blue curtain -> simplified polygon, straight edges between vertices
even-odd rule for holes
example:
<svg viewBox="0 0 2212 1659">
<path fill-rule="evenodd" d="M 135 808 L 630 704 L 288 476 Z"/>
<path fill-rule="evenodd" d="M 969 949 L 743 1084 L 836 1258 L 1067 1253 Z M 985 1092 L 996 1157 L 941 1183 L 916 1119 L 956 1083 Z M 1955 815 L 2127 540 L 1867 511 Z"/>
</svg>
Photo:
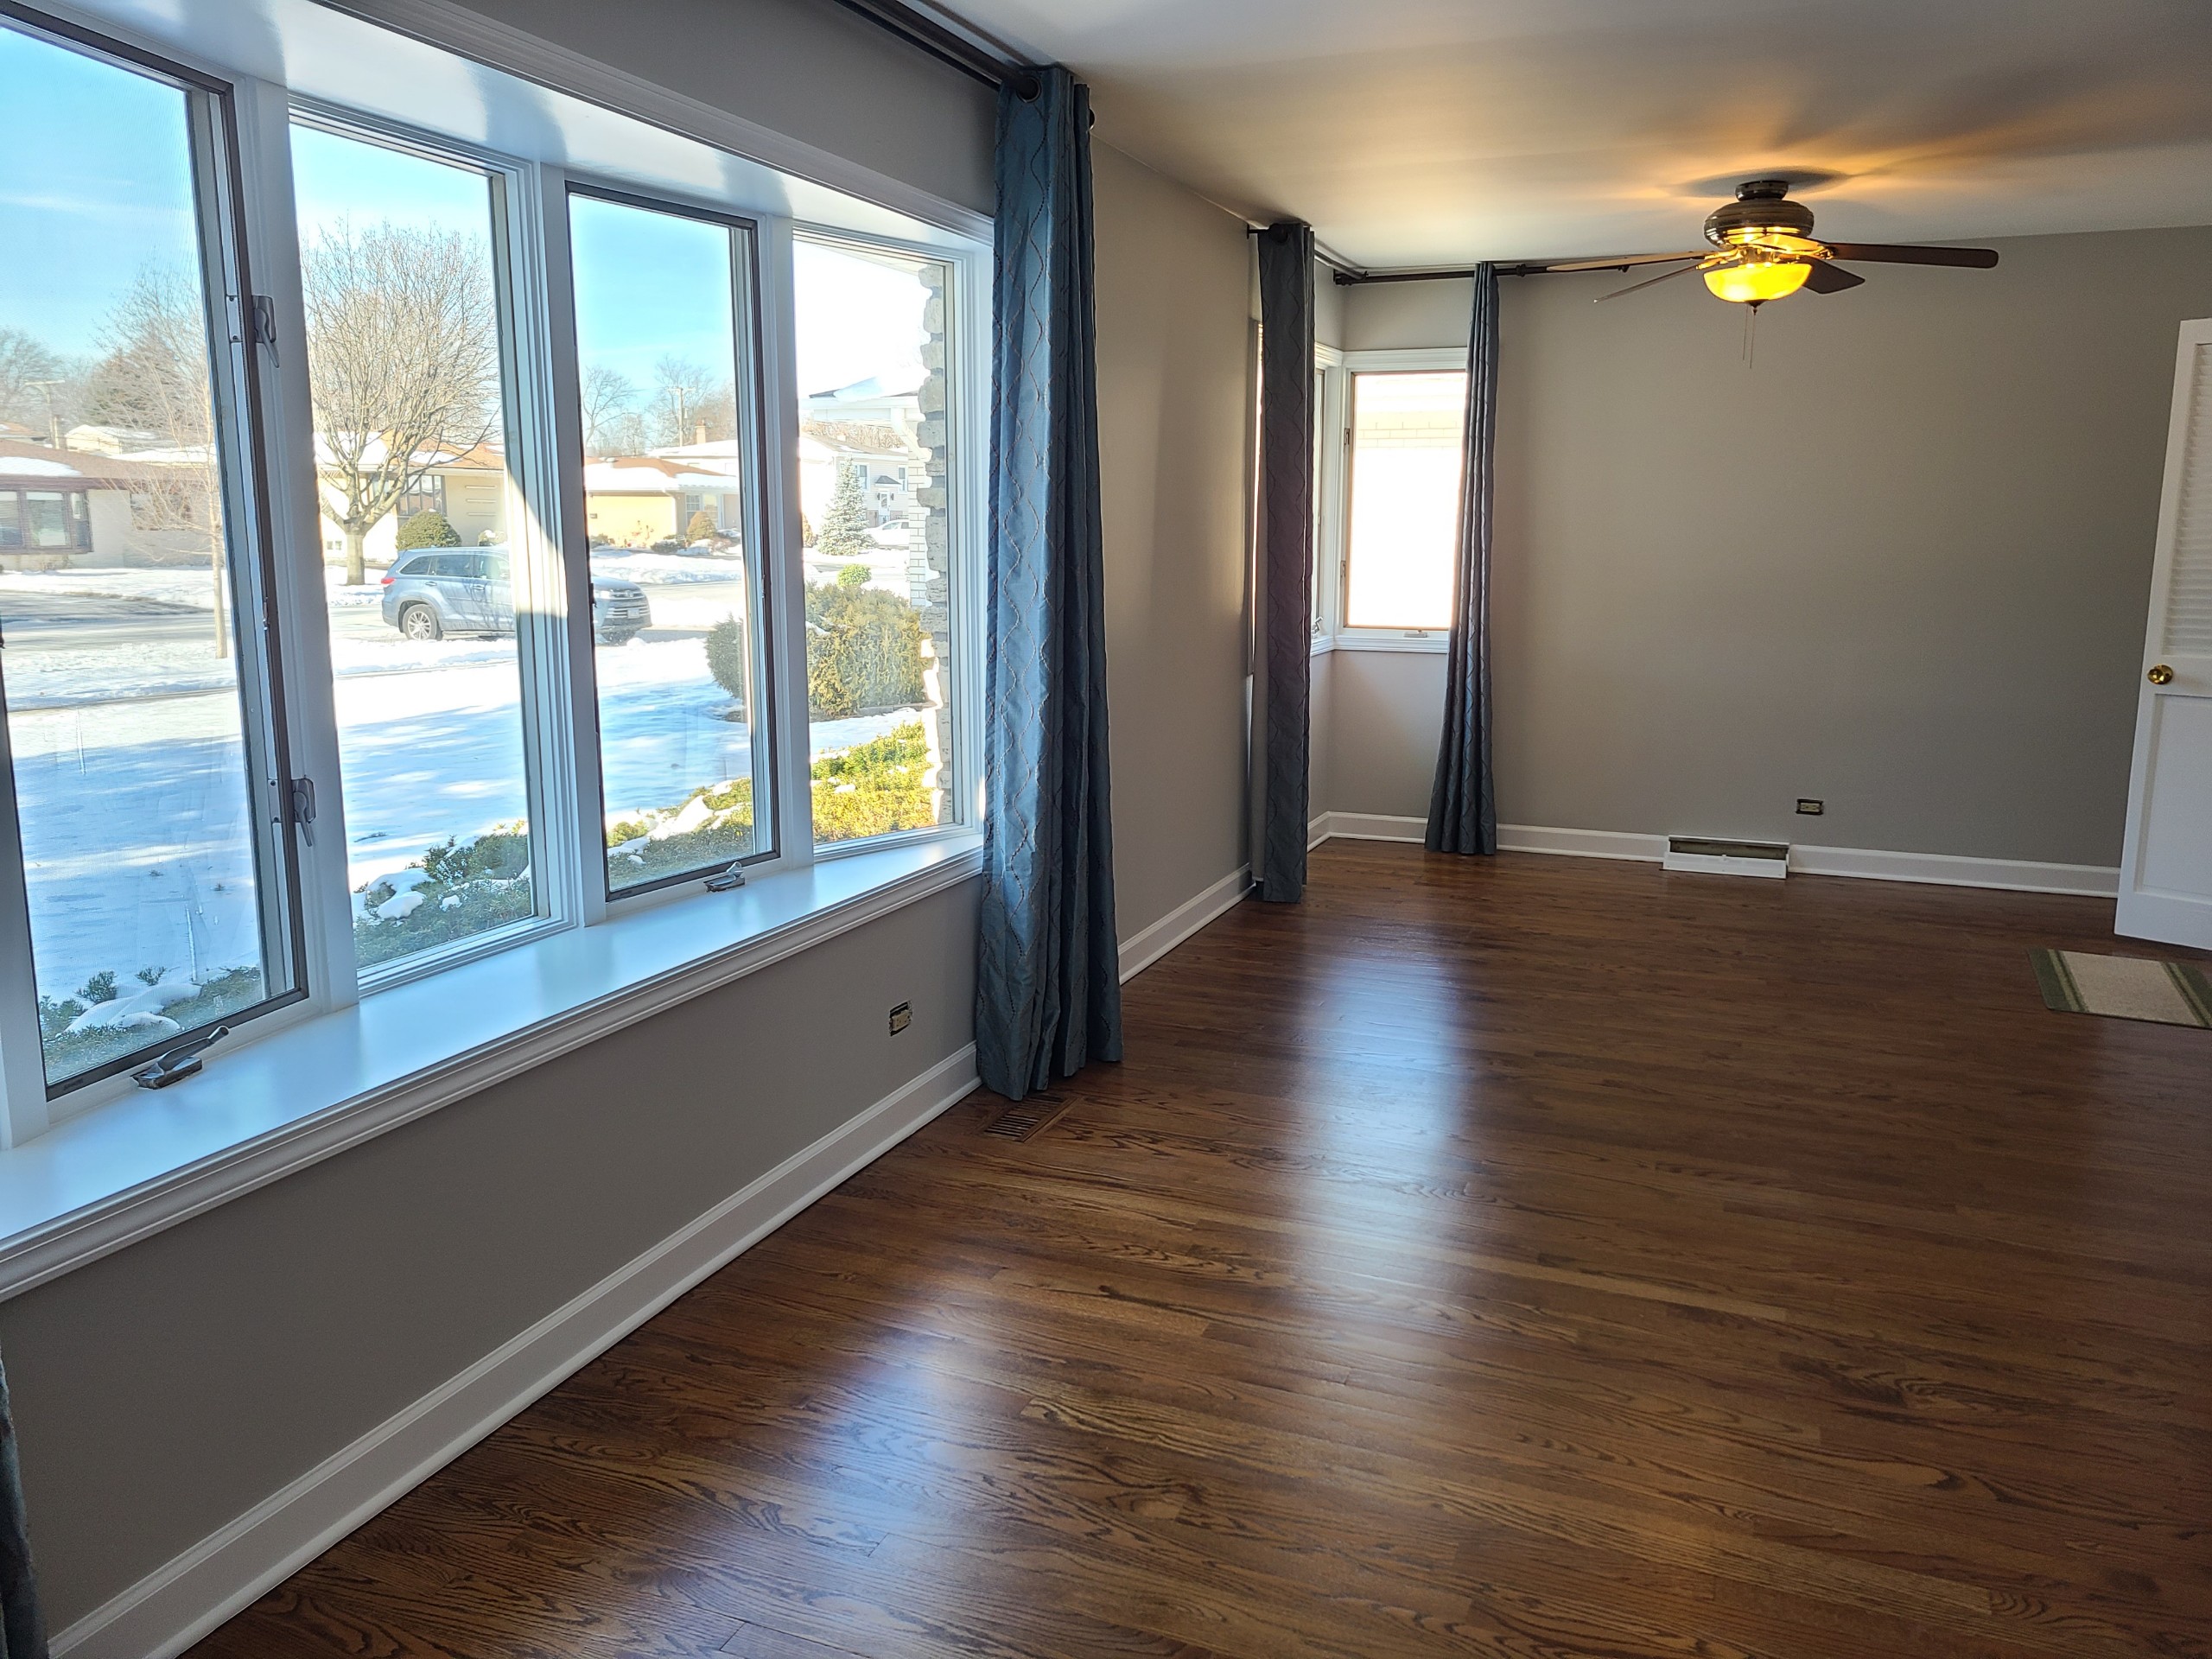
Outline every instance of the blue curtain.
<svg viewBox="0 0 2212 1659">
<path fill-rule="evenodd" d="M 1468 372 L 1468 398 L 1453 617 L 1448 652 L 1443 729 L 1424 842 L 1429 850 L 1486 855 L 1497 852 L 1497 814 L 1494 787 L 1491 657 L 1491 592 L 1498 350 L 1498 280 L 1495 266 L 1486 262 L 1477 268 Z"/>
<path fill-rule="evenodd" d="M 1297 902 L 1305 886 L 1309 822 L 1309 714 L 1313 480 L 1314 235 L 1310 226 L 1295 221 L 1272 224 L 1258 238 L 1262 336 L 1261 448 L 1265 600 L 1262 646 L 1267 677 L 1262 734 L 1265 799 L 1258 887 L 1265 901 Z"/>
<path fill-rule="evenodd" d="M 985 755 L 988 810 L 976 1014 L 979 1074 L 988 1088 L 1016 1100 L 1095 1059 L 1121 1058 L 1122 1019 L 1113 886 L 1096 390 L 1092 193 L 1088 91 L 1058 66 L 1039 70 L 1033 99 L 1003 86 L 999 98 Z"/>
<path fill-rule="evenodd" d="M 48 1650 L 39 1606 L 27 1535 L 15 1431 L 4 1375 L 0 1370 L 0 1659 L 47 1659 Z"/>
</svg>

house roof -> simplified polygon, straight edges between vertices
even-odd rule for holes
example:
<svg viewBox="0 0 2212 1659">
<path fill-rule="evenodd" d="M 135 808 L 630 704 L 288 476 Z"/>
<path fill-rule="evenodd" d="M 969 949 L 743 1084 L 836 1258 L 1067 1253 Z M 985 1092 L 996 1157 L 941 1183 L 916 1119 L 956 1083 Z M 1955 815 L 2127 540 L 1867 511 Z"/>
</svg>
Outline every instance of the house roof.
<svg viewBox="0 0 2212 1659">
<path fill-rule="evenodd" d="M 802 454 L 810 441 L 822 450 L 832 454 L 894 458 L 904 461 L 915 459 L 927 454 L 896 428 L 887 423 L 855 421 L 825 421 L 810 418 L 802 423 Z"/>
<path fill-rule="evenodd" d="M 727 468 L 715 467 L 709 459 L 684 459 L 662 454 L 607 457 L 587 462 L 583 486 L 588 494 L 671 494 L 690 492 L 728 493 L 739 488 L 741 479 L 734 462 Z"/>
<path fill-rule="evenodd" d="M 40 489 L 130 488 L 162 476 L 166 468 L 100 453 L 55 448 L 48 445 L 0 439 L 0 487 Z"/>
<path fill-rule="evenodd" d="M 504 471 L 507 461 L 500 447 L 486 442 L 463 450 L 436 445 L 415 453 L 416 465 L 428 470 L 448 471 L 472 470 Z M 372 439 L 363 450 L 363 461 L 369 467 L 382 466 L 389 452 L 383 439 Z M 315 435 L 318 468 L 328 468 L 335 458 L 322 432 Z"/>
</svg>

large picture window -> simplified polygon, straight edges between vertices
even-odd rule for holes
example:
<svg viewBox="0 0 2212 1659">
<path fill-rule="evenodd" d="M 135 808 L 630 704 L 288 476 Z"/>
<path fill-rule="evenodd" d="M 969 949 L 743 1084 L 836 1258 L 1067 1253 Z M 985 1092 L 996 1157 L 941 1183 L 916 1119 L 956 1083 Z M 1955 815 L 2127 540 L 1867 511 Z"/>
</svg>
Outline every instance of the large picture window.
<svg viewBox="0 0 2212 1659">
<path fill-rule="evenodd" d="M 0 30 L 0 198 L 8 201 L 8 251 L 0 283 L 0 603 L 8 823 L 0 841 L 21 868 L 0 872 L 22 904 L 0 901 L 0 1039 L 18 1127 L 41 1095 L 60 1095 L 289 995 L 297 983 L 291 885 L 276 782 L 284 772 L 258 626 L 262 580 L 242 382 L 225 104 L 195 82 L 16 29 Z"/>
<path fill-rule="evenodd" d="M 581 963 L 632 994 L 644 963 L 720 962 L 759 918 L 870 901 L 951 861 L 907 843 L 976 830 L 981 792 L 963 737 L 982 484 L 962 411 L 982 408 L 989 252 L 964 209 L 921 219 L 316 6 L 270 10 L 252 69 L 223 67 L 238 37 L 221 10 L 81 0 L 64 23 L 9 1 L 0 20 L 0 196 L 10 232 L 0 287 L 0 1147 L 261 1045 L 307 1080 L 397 1066 L 412 1088 L 508 1017 L 461 988 L 512 974 L 575 991 Z M 413 1017 L 365 1046 L 352 1005 L 435 1006 L 453 988 L 451 1033 Z M 808 877 L 817 857 L 857 853 L 830 881 Z M 772 895 L 729 898 L 790 872 Z M 349 74 L 367 52 L 390 73 Z"/>
<path fill-rule="evenodd" d="M 1466 400 L 1465 372 L 1359 371 L 1352 374 L 1344 622 L 1346 627 L 1446 631 L 1451 625 Z"/>
</svg>

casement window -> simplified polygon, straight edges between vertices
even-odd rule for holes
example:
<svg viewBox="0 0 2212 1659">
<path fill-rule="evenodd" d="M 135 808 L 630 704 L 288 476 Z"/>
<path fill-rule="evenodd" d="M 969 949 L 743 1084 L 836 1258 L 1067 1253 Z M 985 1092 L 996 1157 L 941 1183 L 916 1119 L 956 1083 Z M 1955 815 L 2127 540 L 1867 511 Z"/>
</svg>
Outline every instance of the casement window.
<svg viewBox="0 0 2212 1659">
<path fill-rule="evenodd" d="M 989 255 L 969 219 L 895 212 L 311 4 L 254 0 L 289 50 L 240 66 L 219 21 L 89 1 L 123 21 L 97 32 L 0 0 L 0 193 L 13 222 L 0 328 L 0 1141 L 15 1146 L 197 1058 L 205 1069 L 385 996 L 650 912 L 657 963 L 696 916 L 703 950 L 725 950 L 730 890 L 838 857 L 976 835 L 982 810 L 972 743 Z M 621 950 L 563 956 L 619 976 Z M 408 1052 L 438 1059 L 435 1033 L 409 1027 Z M 365 50 L 391 73 L 352 73 Z"/>
<path fill-rule="evenodd" d="M 0 775 L 0 1062 L 12 1135 L 38 1133 L 55 1103 L 221 1024 L 239 1025 L 299 997 L 303 982 L 297 876 L 280 781 L 289 776 L 285 724 L 272 673 L 275 641 L 261 625 L 267 581 L 266 519 L 257 479 L 260 435 L 252 394 L 231 104 L 225 88 L 177 68 L 0 26 L 0 82 L 11 88 L 0 162 L 7 196 L 107 208 L 103 231 L 11 235 L 9 352 L 47 394 L 162 455 L 169 493 L 200 506 L 170 530 L 135 532 L 128 491 L 113 493 L 124 510 L 97 528 L 124 544 L 99 550 L 86 489 L 23 490 L 19 518 L 24 569 L 0 572 L 0 695 L 5 695 L 5 765 Z M 109 456 L 16 443 L 10 470 L 98 476 Z M 100 594 L 116 585 L 68 577 L 69 566 L 106 556 L 121 560 L 141 602 Z"/>
<path fill-rule="evenodd" d="M 582 423 L 606 426 L 627 388 L 658 385 L 644 415 L 672 438 L 671 488 L 665 552 L 632 551 L 611 539 L 591 550 L 594 664 L 607 892 L 612 896 L 683 881 L 773 854 L 777 842 L 772 752 L 773 698 L 760 627 L 766 607 L 758 404 L 757 235 L 751 222 L 575 188 L 567 200 Z M 681 627 L 699 634 L 699 651 L 637 648 L 642 637 Z M 692 580 L 649 588 L 636 578 L 659 569 L 663 560 Z M 611 495 L 600 518 L 611 526 L 622 514 Z"/>
<path fill-rule="evenodd" d="M 794 256 L 796 340 L 800 402 L 811 819 L 817 846 L 931 830 L 961 818 L 964 753 L 956 732 L 964 641 L 953 529 L 958 504 L 951 486 L 957 421 L 951 389 L 958 360 L 959 276 L 951 263 L 809 233 L 798 238 Z"/>
<path fill-rule="evenodd" d="M 1323 457 L 1323 545 L 1317 561 L 1317 609 L 1336 649 L 1445 650 L 1451 625 L 1466 404 L 1464 353 L 1451 351 L 1376 351 L 1344 353 L 1328 371 L 1329 442 Z"/>
</svg>

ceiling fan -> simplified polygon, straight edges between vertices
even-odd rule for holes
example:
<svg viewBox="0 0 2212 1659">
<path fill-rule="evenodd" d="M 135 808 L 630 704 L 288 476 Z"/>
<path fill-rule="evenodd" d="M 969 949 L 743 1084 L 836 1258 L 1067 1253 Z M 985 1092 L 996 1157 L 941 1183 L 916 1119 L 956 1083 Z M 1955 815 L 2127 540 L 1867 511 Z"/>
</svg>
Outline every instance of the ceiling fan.
<svg viewBox="0 0 2212 1659">
<path fill-rule="evenodd" d="M 1675 264 L 1678 268 L 1599 297 L 1602 301 L 1623 296 L 1694 270 L 1700 272 L 1709 290 L 1719 298 L 1756 307 L 1804 289 L 1824 295 L 1857 287 L 1866 279 L 1836 262 L 1876 262 L 1986 269 L 1997 265 L 1999 255 L 1988 249 L 1824 241 L 1813 237 L 1814 215 L 1807 207 L 1787 199 L 1789 180 L 1761 177 L 1738 184 L 1735 200 L 1715 210 L 1706 220 L 1705 233 L 1713 251 L 1615 257 L 1548 264 L 1551 271 L 1607 270 L 1644 264 Z"/>
</svg>

